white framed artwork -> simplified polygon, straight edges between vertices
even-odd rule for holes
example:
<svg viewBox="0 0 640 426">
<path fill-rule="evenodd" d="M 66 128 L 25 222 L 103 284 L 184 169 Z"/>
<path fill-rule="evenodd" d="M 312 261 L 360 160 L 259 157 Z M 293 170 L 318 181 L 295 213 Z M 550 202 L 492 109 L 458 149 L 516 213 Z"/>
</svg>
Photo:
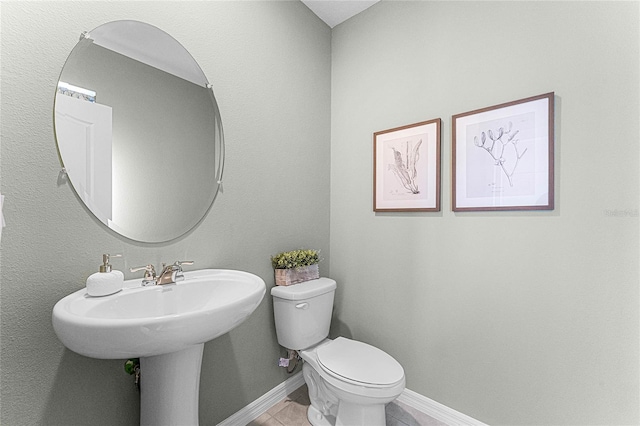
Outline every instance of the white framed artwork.
<svg viewBox="0 0 640 426">
<path fill-rule="evenodd" d="M 382 212 L 440 211 L 440 137 L 441 119 L 437 119 L 421 122 L 374 133 L 374 176 L 373 211 Z"/>
<path fill-rule="evenodd" d="M 554 92 L 536 96 L 452 116 L 452 207 L 454 211 L 539 210 L 552 210 L 554 206 Z"/>
</svg>

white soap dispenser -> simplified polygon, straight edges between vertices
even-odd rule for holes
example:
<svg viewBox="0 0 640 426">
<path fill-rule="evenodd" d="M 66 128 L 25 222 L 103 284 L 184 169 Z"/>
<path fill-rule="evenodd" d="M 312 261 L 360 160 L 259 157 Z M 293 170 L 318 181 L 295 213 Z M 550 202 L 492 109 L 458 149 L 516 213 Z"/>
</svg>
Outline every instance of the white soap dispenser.
<svg viewBox="0 0 640 426">
<path fill-rule="evenodd" d="M 117 270 L 112 270 L 112 267 L 109 263 L 110 258 L 121 257 L 121 255 L 115 255 L 103 254 L 103 263 L 100 267 L 100 272 L 97 272 L 89 276 L 86 282 L 87 295 L 92 296 L 105 296 L 113 294 L 119 291 L 123 288 L 124 280 L 124 276 L 122 272 Z"/>
</svg>

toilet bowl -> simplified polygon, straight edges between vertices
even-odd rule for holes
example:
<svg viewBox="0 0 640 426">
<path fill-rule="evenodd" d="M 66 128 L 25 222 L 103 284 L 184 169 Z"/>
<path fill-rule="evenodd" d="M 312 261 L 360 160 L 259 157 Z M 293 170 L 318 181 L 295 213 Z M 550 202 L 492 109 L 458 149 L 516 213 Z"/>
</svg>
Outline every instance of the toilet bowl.
<svg viewBox="0 0 640 426">
<path fill-rule="evenodd" d="M 339 337 L 334 340 L 325 340 L 317 346 L 300 352 L 301 357 L 306 362 L 303 366 L 303 374 L 309 390 L 311 404 L 308 414 L 308 420 L 315 426 L 352 425 L 385 426 L 385 405 L 398 397 L 405 388 L 405 378 L 403 369 L 397 361 L 381 350 L 359 341 Z"/>
<path fill-rule="evenodd" d="M 274 299 L 274 313 L 278 341 L 284 347 L 298 351 L 303 361 L 303 375 L 308 388 L 311 405 L 308 410 L 308 421 L 315 426 L 385 426 L 385 405 L 398 397 L 405 388 L 405 377 L 403 368 L 393 357 L 381 350 L 366 343 L 342 337 L 327 339 L 336 283 L 326 277 L 287 287 L 274 287 L 271 292 Z"/>
</svg>

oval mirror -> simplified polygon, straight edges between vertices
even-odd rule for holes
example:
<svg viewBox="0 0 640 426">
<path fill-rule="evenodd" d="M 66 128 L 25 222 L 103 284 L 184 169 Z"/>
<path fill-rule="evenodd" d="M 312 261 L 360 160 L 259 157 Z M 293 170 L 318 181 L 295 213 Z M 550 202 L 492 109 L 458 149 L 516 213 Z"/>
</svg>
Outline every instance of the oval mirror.
<svg viewBox="0 0 640 426">
<path fill-rule="evenodd" d="M 138 21 L 116 21 L 102 25 L 87 33 L 83 33 L 63 67 L 56 91 L 54 107 L 54 126 L 58 150 L 64 170 L 78 196 L 96 217 L 114 231 L 130 239 L 143 242 L 163 242 L 177 238 L 192 229 L 208 212 L 220 187 L 224 157 L 223 131 L 220 114 L 211 86 L 197 63 L 184 47 L 169 35 L 156 27 Z"/>
</svg>

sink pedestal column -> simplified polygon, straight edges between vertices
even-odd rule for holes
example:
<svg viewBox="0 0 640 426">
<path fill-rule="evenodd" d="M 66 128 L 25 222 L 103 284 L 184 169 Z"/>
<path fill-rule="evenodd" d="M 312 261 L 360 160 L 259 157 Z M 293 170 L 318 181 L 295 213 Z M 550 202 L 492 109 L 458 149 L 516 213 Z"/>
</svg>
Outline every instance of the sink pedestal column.
<svg viewBox="0 0 640 426">
<path fill-rule="evenodd" d="M 161 355 L 140 358 L 141 384 L 141 426 L 162 425 L 198 426 L 198 410 L 200 375 L 204 344 L 199 344 L 177 352 Z"/>
</svg>

